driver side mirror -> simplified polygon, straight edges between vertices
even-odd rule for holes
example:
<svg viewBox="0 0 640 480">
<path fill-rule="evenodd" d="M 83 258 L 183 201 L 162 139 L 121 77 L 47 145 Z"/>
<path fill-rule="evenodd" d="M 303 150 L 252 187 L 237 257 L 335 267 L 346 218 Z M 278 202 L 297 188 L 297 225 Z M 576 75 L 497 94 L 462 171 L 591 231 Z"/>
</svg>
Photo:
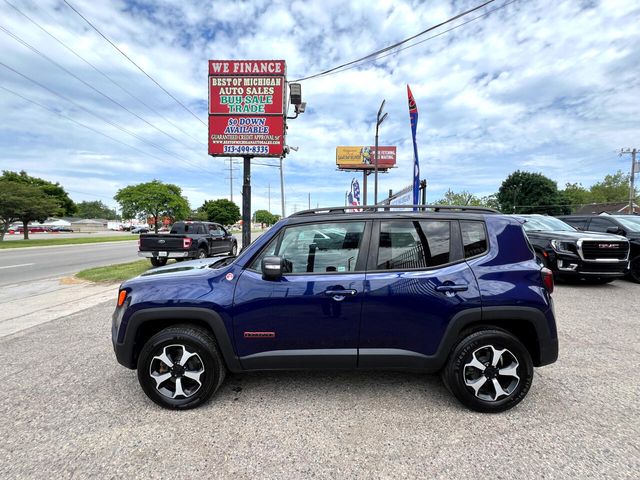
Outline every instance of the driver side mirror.
<svg viewBox="0 0 640 480">
<path fill-rule="evenodd" d="M 617 234 L 624 235 L 625 234 L 624 230 L 616 226 L 610 226 L 612 227 L 607 227 L 606 232 L 607 233 L 613 234 Z"/>
<path fill-rule="evenodd" d="M 284 259 L 278 256 L 265 256 L 262 261 L 261 269 L 263 275 L 263 279 L 268 280 L 276 280 L 280 279 L 285 271 L 285 263 Z"/>
</svg>

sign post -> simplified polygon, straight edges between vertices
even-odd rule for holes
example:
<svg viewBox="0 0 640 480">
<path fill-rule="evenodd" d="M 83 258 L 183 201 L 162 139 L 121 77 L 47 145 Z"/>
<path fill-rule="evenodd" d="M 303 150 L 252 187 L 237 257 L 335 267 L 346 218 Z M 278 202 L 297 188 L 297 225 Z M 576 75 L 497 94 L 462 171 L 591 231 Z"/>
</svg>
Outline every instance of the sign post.
<svg viewBox="0 0 640 480">
<path fill-rule="evenodd" d="M 284 156 L 286 101 L 286 64 L 284 60 L 209 60 L 208 90 L 209 98 L 208 147 L 208 154 L 215 157 L 230 157 L 234 156 L 243 158 L 243 194 L 242 209 L 243 227 L 242 236 L 243 248 L 250 244 L 251 220 L 251 196 L 250 173 L 251 159 L 255 157 L 280 157 Z"/>
</svg>

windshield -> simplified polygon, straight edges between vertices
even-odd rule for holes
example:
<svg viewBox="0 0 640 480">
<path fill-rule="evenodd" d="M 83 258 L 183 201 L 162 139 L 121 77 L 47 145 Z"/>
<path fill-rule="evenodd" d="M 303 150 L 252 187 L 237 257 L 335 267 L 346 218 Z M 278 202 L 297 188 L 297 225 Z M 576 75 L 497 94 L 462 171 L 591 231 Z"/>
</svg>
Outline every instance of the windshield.
<svg viewBox="0 0 640 480">
<path fill-rule="evenodd" d="M 526 221 L 523 226 L 526 231 L 576 231 L 576 229 L 564 222 L 556 218 L 548 216 L 522 216 Z"/>
<path fill-rule="evenodd" d="M 623 225 L 625 229 L 635 232 L 640 232 L 640 216 L 616 216 L 615 219 Z"/>
</svg>

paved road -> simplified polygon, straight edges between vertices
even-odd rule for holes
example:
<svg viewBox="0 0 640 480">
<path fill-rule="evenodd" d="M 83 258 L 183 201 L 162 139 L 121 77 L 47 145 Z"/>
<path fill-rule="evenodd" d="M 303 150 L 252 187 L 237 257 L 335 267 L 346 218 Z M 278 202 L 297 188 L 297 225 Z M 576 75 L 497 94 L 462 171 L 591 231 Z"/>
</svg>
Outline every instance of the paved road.
<svg viewBox="0 0 640 480">
<path fill-rule="evenodd" d="M 58 246 L 54 247 L 33 247 L 17 249 L 0 250 L 0 286 L 25 282 L 32 282 L 37 280 L 74 274 L 81 270 L 97 266 L 133 261 L 140 258 L 137 255 L 137 241 L 132 240 L 131 242 L 125 241 L 109 243 Z"/>
<path fill-rule="evenodd" d="M 97 237 L 116 236 L 125 236 L 137 239 L 138 235 L 122 231 L 100 231 L 102 232 L 86 233 L 67 233 L 63 232 L 57 233 L 42 232 L 40 233 L 29 233 L 29 240 L 55 239 L 64 238 L 84 238 L 89 237 L 93 238 Z M 4 238 L 5 241 L 19 241 L 23 239 L 23 234 L 6 234 Z"/>
<path fill-rule="evenodd" d="M 182 412 L 165 411 L 148 401 L 137 385 L 136 373 L 116 365 L 109 339 L 110 318 L 113 302 L 0 339 L 0 362 L 3 366 L 3 399 L 0 410 L 0 475 L 3 479 L 40 478 L 261 478 L 298 479 L 315 478 L 572 479 L 636 479 L 640 470 L 640 389 L 638 381 L 640 324 L 640 285 L 619 281 L 603 286 L 559 286 L 555 294 L 561 350 L 559 362 L 537 370 L 529 396 L 513 410 L 496 416 L 467 411 L 452 399 L 437 377 L 388 372 L 311 372 L 268 373 L 230 376 L 212 401 L 197 410 Z"/>
</svg>

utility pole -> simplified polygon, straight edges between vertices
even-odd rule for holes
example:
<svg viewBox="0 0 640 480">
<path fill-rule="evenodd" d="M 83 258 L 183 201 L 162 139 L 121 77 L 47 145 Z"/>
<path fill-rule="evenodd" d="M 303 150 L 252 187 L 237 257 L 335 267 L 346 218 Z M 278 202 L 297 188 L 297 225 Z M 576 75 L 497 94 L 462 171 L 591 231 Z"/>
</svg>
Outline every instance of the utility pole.
<svg viewBox="0 0 640 480">
<path fill-rule="evenodd" d="M 233 165 L 233 158 L 229 156 L 229 171 L 230 191 L 230 201 L 233 202 L 233 170 L 234 172 Z"/>
<path fill-rule="evenodd" d="M 271 196 L 270 182 L 268 185 L 268 210 L 270 214 L 271 212 L 271 201 L 270 194 Z"/>
<path fill-rule="evenodd" d="M 625 149 L 621 149 L 619 156 L 621 156 L 624 154 L 630 154 L 632 160 L 631 164 L 630 177 L 629 202 L 629 213 L 632 214 L 634 213 L 634 206 L 633 208 L 635 193 L 635 175 L 640 168 L 638 168 L 638 163 L 636 162 L 637 148 L 629 148 Z"/>
<path fill-rule="evenodd" d="M 310 191 L 308 194 L 308 207 L 309 211 L 311 209 L 310 204 L 311 206 L 310 197 Z"/>
</svg>

